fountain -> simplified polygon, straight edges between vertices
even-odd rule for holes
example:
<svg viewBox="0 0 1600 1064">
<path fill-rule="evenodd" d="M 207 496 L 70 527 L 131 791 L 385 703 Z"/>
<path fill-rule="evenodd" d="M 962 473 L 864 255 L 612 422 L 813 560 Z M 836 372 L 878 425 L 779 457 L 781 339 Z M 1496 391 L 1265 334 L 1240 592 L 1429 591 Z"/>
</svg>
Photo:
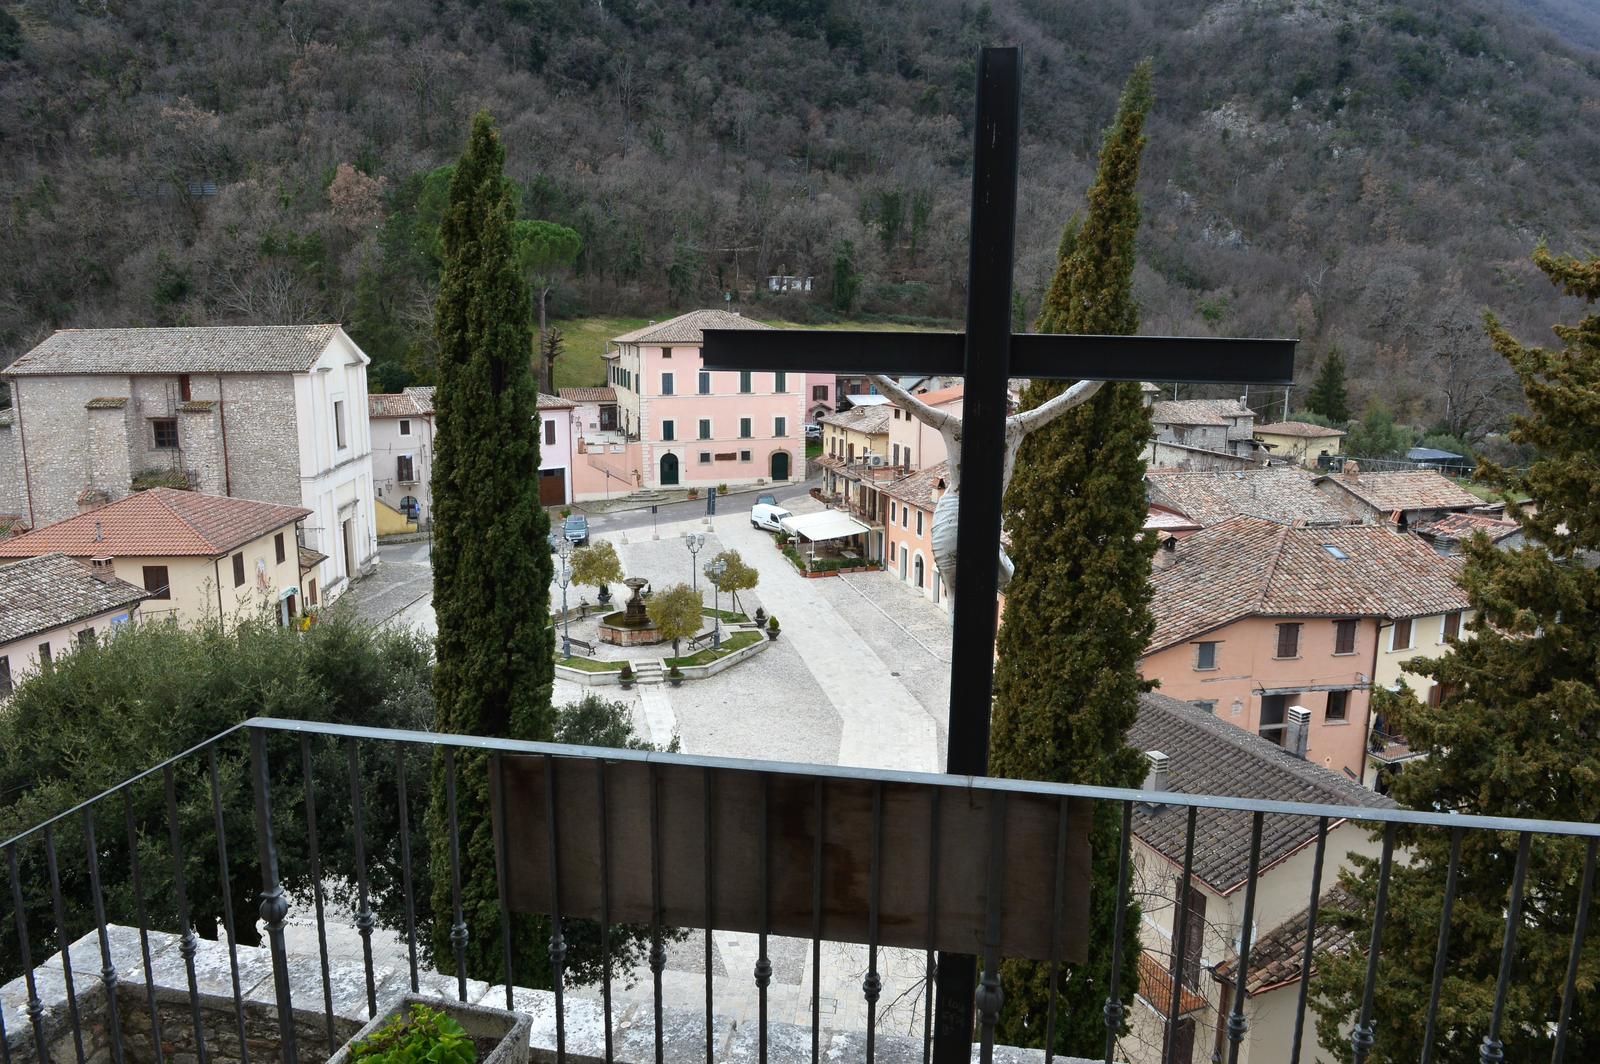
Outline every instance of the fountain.
<svg viewBox="0 0 1600 1064">
<path fill-rule="evenodd" d="M 631 593 L 623 611 L 611 613 L 602 619 L 599 625 L 599 637 L 601 641 L 618 646 L 653 645 L 663 641 L 655 624 L 649 619 L 641 591 L 650 582 L 641 578 L 633 577 L 622 581 Z"/>
</svg>

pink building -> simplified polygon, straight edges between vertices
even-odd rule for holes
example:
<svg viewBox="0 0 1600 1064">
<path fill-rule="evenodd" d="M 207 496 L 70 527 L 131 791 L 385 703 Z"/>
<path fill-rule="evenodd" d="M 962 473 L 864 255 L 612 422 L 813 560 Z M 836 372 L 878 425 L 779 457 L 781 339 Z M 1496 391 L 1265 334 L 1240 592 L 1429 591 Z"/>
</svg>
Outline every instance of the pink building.
<svg viewBox="0 0 1600 1064">
<path fill-rule="evenodd" d="M 933 558 L 931 543 L 933 508 L 947 487 L 947 462 L 941 462 L 905 476 L 880 490 L 886 499 L 884 513 L 885 568 L 908 586 L 948 610 L 951 604 L 949 590 Z"/>
<path fill-rule="evenodd" d="M 807 373 L 806 378 L 808 421 L 815 423 L 822 417 L 834 412 L 837 408 L 836 399 L 837 378 L 831 374 Z"/>
<path fill-rule="evenodd" d="M 909 412 L 894 406 L 889 423 L 889 461 L 892 466 L 909 471 L 923 470 L 942 462 L 947 458 L 947 449 L 941 433 L 918 420 Z M 921 394 L 919 398 L 931 407 L 959 416 L 962 410 L 963 388 L 959 385 Z"/>
<path fill-rule="evenodd" d="M 576 403 L 541 392 L 538 397 L 538 417 L 540 424 L 540 500 L 542 505 L 559 505 L 574 500 L 573 476 L 576 446 Z"/>
<path fill-rule="evenodd" d="M 702 369 L 700 350 L 704 328 L 762 330 L 772 327 L 727 311 L 702 309 L 613 338 L 606 354 L 609 383 L 617 398 L 619 443 L 607 443 L 603 461 L 643 488 L 703 487 L 800 479 L 804 470 L 804 422 L 808 414 L 807 374 L 778 372 L 713 372 Z M 600 479 L 608 482 L 615 474 L 602 471 Z"/>
</svg>

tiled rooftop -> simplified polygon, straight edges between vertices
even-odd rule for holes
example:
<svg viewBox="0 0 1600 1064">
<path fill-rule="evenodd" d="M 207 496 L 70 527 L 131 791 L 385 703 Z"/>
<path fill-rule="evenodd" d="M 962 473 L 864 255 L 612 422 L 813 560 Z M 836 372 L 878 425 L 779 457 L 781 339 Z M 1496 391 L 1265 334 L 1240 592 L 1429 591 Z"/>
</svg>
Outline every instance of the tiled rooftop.
<svg viewBox="0 0 1600 1064">
<path fill-rule="evenodd" d="M 149 596 L 145 590 L 113 577 L 105 580 L 93 576 L 83 565 L 64 554 L 51 553 L 18 561 L 0 564 L 0 645 L 99 614 L 129 607 Z"/>
<path fill-rule="evenodd" d="M 435 386 L 428 386 L 411 386 L 404 389 L 404 394 L 411 397 L 417 405 L 419 413 L 426 415 L 434 414 Z"/>
<path fill-rule="evenodd" d="M 1191 400 L 1161 400 L 1153 403 L 1151 409 L 1152 423 L 1200 426 L 1230 426 L 1235 418 L 1254 417 L 1254 412 L 1235 399 L 1195 399 Z"/>
<path fill-rule="evenodd" d="M 1141 949 L 1137 959 L 1139 982 L 1139 995 L 1164 1017 L 1170 1017 L 1171 983 L 1170 959 L 1159 958 L 1147 951 Z M 1181 982 L 1179 1000 L 1180 1018 L 1202 1010 L 1207 1007 L 1206 999 Z"/>
<path fill-rule="evenodd" d="M 310 516 L 311 511 L 305 508 L 156 487 L 16 537 L 0 541 L 0 557 L 29 557 L 57 551 L 76 557 L 111 556 L 219 556 L 263 535 Z"/>
<path fill-rule="evenodd" d="M 537 409 L 573 409 L 576 405 L 575 401 L 561 396 L 540 392 L 537 399 Z"/>
<path fill-rule="evenodd" d="M 1426 538 L 1459 541 L 1468 539 L 1480 531 L 1496 542 L 1519 531 L 1521 526 L 1515 521 L 1474 513 L 1452 512 L 1443 515 L 1435 520 L 1410 526 L 1413 531 Z"/>
<path fill-rule="evenodd" d="M 368 393 L 369 416 L 373 418 L 406 418 L 419 416 L 421 412 L 415 397 L 406 393 Z"/>
<path fill-rule="evenodd" d="M 98 397 L 92 398 L 85 403 L 85 408 L 90 410 L 109 409 L 125 409 L 129 398 L 125 396 L 111 396 L 109 397 Z"/>
<path fill-rule="evenodd" d="M 868 434 L 877 434 L 887 432 L 892 413 L 896 408 L 888 404 L 856 406 L 847 411 L 825 415 L 819 419 L 821 423 Z"/>
<path fill-rule="evenodd" d="M 613 338 L 612 342 L 650 345 L 669 344 L 700 344 L 703 340 L 703 329 L 730 329 L 757 330 L 772 329 L 769 325 L 719 308 L 692 311 L 664 321 L 651 324 Z"/>
<path fill-rule="evenodd" d="M 1346 524 L 1353 518 L 1316 487 L 1313 476 L 1295 467 L 1284 466 L 1261 469 L 1199 472 L 1151 470 L 1146 476 L 1149 501 L 1176 510 L 1206 526 L 1240 515 L 1248 515 L 1287 524 Z"/>
<path fill-rule="evenodd" d="M 1310 910 L 1308 906 L 1252 944 L 1249 972 L 1246 977 L 1246 993 L 1252 996 L 1298 981 L 1301 977 Z M 1340 955 L 1346 954 L 1355 944 L 1354 932 L 1331 917 L 1336 913 L 1354 911 L 1356 902 L 1342 886 L 1335 886 L 1319 899 L 1319 918 L 1313 950 L 1314 956 L 1330 952 Z M 1237 977 L 1237 957 L 1230 957 L 1217 966 L 1217 975 L 1230 982 Z"/>
<path fill-rule="evenodd" d="M 1322 528 L 1296 528 L 1257 518 L 1237 517 L 1197 532 L 1177 544 L 1173 562 L 1151 574 L 1154 591 L 1151 606 L 1157 627 L 1147 652 L 1152 653 L 1244 617 L 1416 617 L 1467 609 L 1467 597 L 1457 582 L 1460 560 L 1440 556 L 1419 537 L 1380 525 L 1351 525 Z"/>
<path fill-rule="evenodd" d="M 946 460 L 910 474 L 882 488 L 882 493 L 915 507 L 930 511 L 935 504 L 934 490 L 948 479 L 948 461 Z"/>
<path fill-rule="evenodd" d="M 1315 439 L 1346 436 L 1346 431 L 1305 422 L 1288 421 L 1265 425 L 1256 425 L 1255 433 Z"/>
<path fill-rule="evenodd" d="M 614 388 L 608 387 L 571 387 L 558 389 L 558 393 L 561 398 L 574 403 L 615 403 L 617 399 Z"/>
<path fill-rule="evenodd" d="M 1370 506 L 1385 513 L 1419 509 L 1471 509 L 1482 505 L 1482 500 L 1434 470 L 1399 471 L 1343 473 L 1318 477 L 1317 483 L 1335 485 Z"/>
<path fill-rule="evenodd" d="M 295 326 L 247 326 L 188 328 L 61 329 L 13 362 L 4 373 L 17 376 L 74 374 L 295 373 L 308 371 L 340 328 L 335 324 Z"/>
</svg>

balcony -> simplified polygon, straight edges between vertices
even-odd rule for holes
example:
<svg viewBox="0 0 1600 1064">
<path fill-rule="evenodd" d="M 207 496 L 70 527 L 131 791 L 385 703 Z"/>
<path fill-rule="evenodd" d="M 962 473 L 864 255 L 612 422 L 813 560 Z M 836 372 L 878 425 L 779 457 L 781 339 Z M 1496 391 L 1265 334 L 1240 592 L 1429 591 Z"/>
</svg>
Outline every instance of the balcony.
<svg viewBox="0 0 1600 1064">
<path fill-rule="evenodd" d="M 1250 862 L 1226 955 L 1209 963 L 1169 943 L 1197 941 L 1188 905 L 1172 912 L 1168 947 L 1117 922 L 1111 941 L 1112 985 L 1127 965 L 1143 986 L 1132 1007 L 1106 1002 L 1104 1061 L 1210 1060 L 1211 1034 L 1226 1059 L 1290 1060 L 1284 1024 L 1252 1029 L 1262 989 L 1290 968 L 1310 972 L 1314 935 L 1260 934 L 1263 957 L 1251 962 L 1264 857 L 1286 830 L 1309 830 L 1318 856 L 1302 906 L 1327 898 L 1344 857 L 1333 831 L 1348 821 L 1382 853 L 1374 926 L 1346 937 L 1367 959 L 1364 1004 L 1343 1022 L 1359 1062 L 1371 1047 L 1376 972 L 1397 827 L 1514 838 L 1521 872 L 1535 849 L 1560 839 L 1588 839 L 1591 869 L 1600 826 L 1429 814 L 1384 807 L 1320 805 L 543 744 L 255 718 L 1 843 L 10 880 L 0 1018 L 6 1061 L 222 1061 L 319 1059 L 406 991 L 508 1007 L 533 1015 L 536 1060 L 681 1060 L 1050 1061 L 1043 1052 L 995 1046 L 1003 956 L 1041 960 L 1052 972 L 1087 943 L 1075 901 L 1087 879 L 1087 822 L 1097 801 L 1120 812 L 1120 899 L 1141 892 L 1148 922 L 1161 916 L 1136 835 L 1155 809 L 1185 845 L 1183 863 L 1158 876 L 1186 898 L 1219 841 Z M 507 911 L 553 916 L 547 957 L 558 978 L 548 991 L 459 975 L 468 949 L 458 841 L 486 825 L 457 824 L 458 795 L 486 785 L 495 797 L 500 939 L 490 947 L 501 974 L 518 969 Z M 1522 910 L 1520 873 L 1508 900 L 1501 974 L 1483 1016 L 1458 1022 L 1460 1037 L 1508 1048 L 1524 1032 L 1500 1027 Z M 424 819 L 436 780 L 451 827 L 449 853 L 426 855 Z M 428 910 L 440 897 L 451 910 L 448 955 L 429 959 Z M 591 983 L 566 970 L 576 942 L 598 947 Z M 1315 1021 L 1301 992 L 1291 1028 L 1312 1040 Z M 959 954 L 979 955 L 983 981 L 960 981 Z M 1585 888 L 1572 935 L 1574 957 L 1582 947 L 1590 891 Z M 1563 1031 L 1577 992 L 1570 973 L 1553 1031 Z M 417 883 L 430 866 L 442 877 L 430 897 Z M 618 944 L 629 935 L 644 948 L 642 964 Z M 696 962 L 668 972 L 668 951 Z M 1445 964 L 1432 971 L 1435 1004 Z M 1048 1024 L 1057 1023 L 1054 977 Z"/>
</svg>

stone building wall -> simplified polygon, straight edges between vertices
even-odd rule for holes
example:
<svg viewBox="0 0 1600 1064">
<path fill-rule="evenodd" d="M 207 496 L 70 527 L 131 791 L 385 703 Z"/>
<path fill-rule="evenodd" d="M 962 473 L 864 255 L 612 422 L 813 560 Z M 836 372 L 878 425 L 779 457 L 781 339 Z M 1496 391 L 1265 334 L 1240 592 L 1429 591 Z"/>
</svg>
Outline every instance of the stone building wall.
<svg viewBox="0 0 1600 1064">
<path fill-rule="evenodd" d="M 0 514 L 27 515 L 26 490 L 22 472 L 20 447 L 14 409 L 0 410 Z"/>
<path fill-rule="evenodd" d="M 91 483 L 92 449 L 89 411 L 85 406 L 92 398 L 129 395 L 128 378 L 112 376 L 77 376 L 73 377 L 19 378 L 10 382 L 21 413 L 20 451 L 25 454 L 32 489 L 33 523 L 36 528 L 77 514 L 79 496 Z M 127 494 L 129 486 L 125 480 L 115 491 L 108 484 L 106 489 L 114 500 Z"/>
<path fill-rule="evenodd" d="M 222 377 L 222 420 L 225 426 L 232 496 L 287 505 L 302 505 L 300 442 L 297 429 L 294 377 L 288 374 L 241 374 Z"/>
</svg>

